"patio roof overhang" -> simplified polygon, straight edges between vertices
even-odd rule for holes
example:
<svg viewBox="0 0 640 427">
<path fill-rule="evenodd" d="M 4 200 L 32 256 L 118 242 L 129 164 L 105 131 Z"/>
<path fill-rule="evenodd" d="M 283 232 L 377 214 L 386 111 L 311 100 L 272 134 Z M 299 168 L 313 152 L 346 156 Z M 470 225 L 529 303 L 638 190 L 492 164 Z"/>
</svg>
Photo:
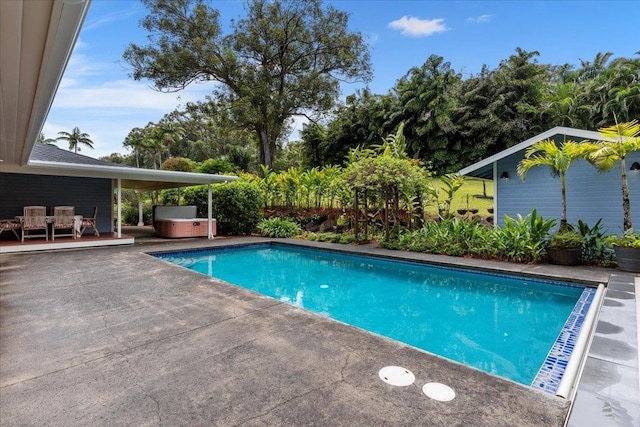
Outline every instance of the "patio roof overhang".
<svg viewBox="0 0 640 427">
<path fill-rule="evenodd" d="M 90 0 L 41 0 L 35 1 L 12 0 L 0 2 L 0 50 L 2 57 L 0 64 L 0 155 L 2 170 L 7 165 L 26 165 L 34 145 L 43 126 L 89 7 Z"/>
<path fill-rule="evenodd" d="M 239 179 L 235 176 L 217 175 L 198 173 L 142 169 L 129 167 L 88 165 L 45 161 L 32 161 L 26 166 L 8 165 L 2 165 L 2 172 L 26 174 L 70 176 L 94 178 L 105 178 L 115 180 L 121 179 L 121 187 L 143 191 L 149 191 L 174 188 L 230 182 Z"/>
</svg>

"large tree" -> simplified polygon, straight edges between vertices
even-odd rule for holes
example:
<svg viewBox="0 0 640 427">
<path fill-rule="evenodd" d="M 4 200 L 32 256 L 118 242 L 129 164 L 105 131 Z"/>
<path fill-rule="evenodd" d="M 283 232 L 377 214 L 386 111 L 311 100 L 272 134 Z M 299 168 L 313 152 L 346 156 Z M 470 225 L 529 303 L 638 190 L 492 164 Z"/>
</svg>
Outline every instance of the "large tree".
<svg viewBox="0 0 640 427">
<path fill-rule="evenodd" d="M 219 20 L 219 13 L 201 0 L 142 0 L 151 13 L 142 20 L 142 25 L 149 33 L 150 45 L 142 46 L 132 43 L 124 52 L 124 59 L 133 66 L 133 79 L 150 79 L 158 90 L 172 91 L 179 90 L 196 81 L 216 81 L 222 84 L 214 93 L 219 99 L 227 101 L 236 120 L 253 128 L 259 139 L 261 163 L 272 166 L 277 144 L 291 117 L 298 115 L 312 117 L 330 110 L 339 94 L 341 81 L 370 81 L 371 69 L 368 47 L 360 33 L 348 31 L 348 14 L 329 6 L 323 7 L 321 0 L 248 0 L 246 17 L 230 24 L 231 32 L 223 36 Z"/>
<path fill-rule="evenodd" d="M 453 97 L 455 87 L 460 84 L 461 78 L 441 56 L 431 55 L 421 67 L 414 67 L 403 77 L 398 81 L 394 89 L 398 102 L 397 109 L 392 114 L 393 119 L 398 123 L 402 122 L 406 124 L 405 132 L 407 141 L 408 154 L 413 157 L 420 158 L 431 163 L 434 169 L 441 174 L 447 173 L 452 166 L 458 169 L 464 165 L 460 161 L 465 147 L 456 143 L 453 137 L 458 128 L 452 119 L 457 100 Z"/>
</svg>

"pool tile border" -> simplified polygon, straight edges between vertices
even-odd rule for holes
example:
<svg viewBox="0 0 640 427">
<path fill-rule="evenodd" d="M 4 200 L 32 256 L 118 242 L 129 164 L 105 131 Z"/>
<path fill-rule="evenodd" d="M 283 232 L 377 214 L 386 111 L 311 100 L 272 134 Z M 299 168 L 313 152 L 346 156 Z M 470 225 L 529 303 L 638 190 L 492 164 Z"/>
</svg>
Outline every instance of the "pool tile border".
<svg viewBox="0 0 640 427">
<path fill-rule="evenodd" d="M 593 288 L 586 287 L 583 292 L 566 322 L 543 364 L 531 385 L 531 387 L 548 393 L 555 394 L 565 371 L 586 316 L 597 290 Z"/>
</svg>

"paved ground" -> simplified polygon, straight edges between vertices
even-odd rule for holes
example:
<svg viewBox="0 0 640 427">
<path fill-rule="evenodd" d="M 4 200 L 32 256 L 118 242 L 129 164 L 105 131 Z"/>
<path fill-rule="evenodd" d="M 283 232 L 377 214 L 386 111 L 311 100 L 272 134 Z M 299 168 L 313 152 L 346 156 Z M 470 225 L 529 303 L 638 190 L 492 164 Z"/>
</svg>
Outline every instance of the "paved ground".
<svg viewBox="0 0 640 427">
<path fill-rule="evenodd" d="M 639 338 L 638 321 L 640 314 L 639 297 L 635 294 L 640 287 L 640 276 L 634 279 L 629 274 L 614 274 L 609 282 L 596 329 L 571 413 L 568 426 L 573 427 L 595 426 L 599 427 L 640 426 L 640 379 L 638 345 Z"/>
<path fill-rule="evenodd" d="M 256 294 L 177 267 L 142 252 L 168 250 L 203 245 L 202 241 L 153 242 L 128 247 L 0 255 L 0 423 L 4 426 L 164 425 L 243 426 L 384 426 L 425 425 L 446 426 L 563 426 L 569 407 L 569 402 L 440 358 Z M 395 388 L 378 379 L 378 370 L 387 365 L 402 365 L 416 375 L 415 385 Z M 567 269 L 455 259 L 468 265 L 488 265 L 531 274 L 567 275 Z M 420 389 L 425 382 L 442 382 L 454 388 L 458 397 L 449 403 L 428 399 Z M 610 272 L 602 269 L 571 268 L 570 278 L 605 283 Z M 239 244 L 254 239 L 217 239 L 207 245 Z M 406 254 L 444 264 L 448 257 Z M 349 247 L 358 251 L 374 250 L 387 255 L 399 254 L 368 247 Z"/>
</svg>

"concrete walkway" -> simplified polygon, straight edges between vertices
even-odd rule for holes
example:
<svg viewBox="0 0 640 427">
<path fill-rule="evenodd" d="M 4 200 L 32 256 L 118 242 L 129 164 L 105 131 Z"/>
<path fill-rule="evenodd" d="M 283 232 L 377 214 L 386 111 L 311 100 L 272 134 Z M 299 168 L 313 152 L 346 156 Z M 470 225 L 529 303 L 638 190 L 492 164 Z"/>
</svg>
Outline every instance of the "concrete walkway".
<svg viewBox="0 0 640 427">
<path fill-rule="evenodd" d="M 638 325 L 639 301 L 637 292 L 640 285 L 640 276 L 634 279 L 631 275 L 614 273 L 610 279 L 591 346 L 568 423 L 569 427 L 598 426 L 596 427 L 640 426 L 640 379 L 638 345 L 639 336 Z"/>
<path fill-rule="evenodd" d="M 253 238 L 157 242 L 126 247 L 38 253 L 0 255 L 0 421 L 2 425 L 73 426 L 89 425 L 302 426 L 378 426 L 425 425 L 458 426 L 563 426 L 569 410 L 569 402 L 288 305 L 172 265 L 143 253 L 148 252 L 255 242 Z M 454 259 L 473 268 L 483 266 L 583 280 L 593 284 L 607 281 L 610 271 L 581 267 L 568 270 L 551 266 L 527 266 Z M 415 373 L 416 383 L 407 387 L 392 387 L 378 379 L 378 370 L 389 365 L 403 366 Z M 428 399 L 420 390 L 425 383 L 436 381 L 452 386 L 458 396 L 450 403 Z M 399 256 L 399 252 L 363 247 L 348 247 L 357 251 L 378 251 L 389 256 Z M 452 258 L 412 254 L 404 255 L 444 263 Z"/>
</svg>

